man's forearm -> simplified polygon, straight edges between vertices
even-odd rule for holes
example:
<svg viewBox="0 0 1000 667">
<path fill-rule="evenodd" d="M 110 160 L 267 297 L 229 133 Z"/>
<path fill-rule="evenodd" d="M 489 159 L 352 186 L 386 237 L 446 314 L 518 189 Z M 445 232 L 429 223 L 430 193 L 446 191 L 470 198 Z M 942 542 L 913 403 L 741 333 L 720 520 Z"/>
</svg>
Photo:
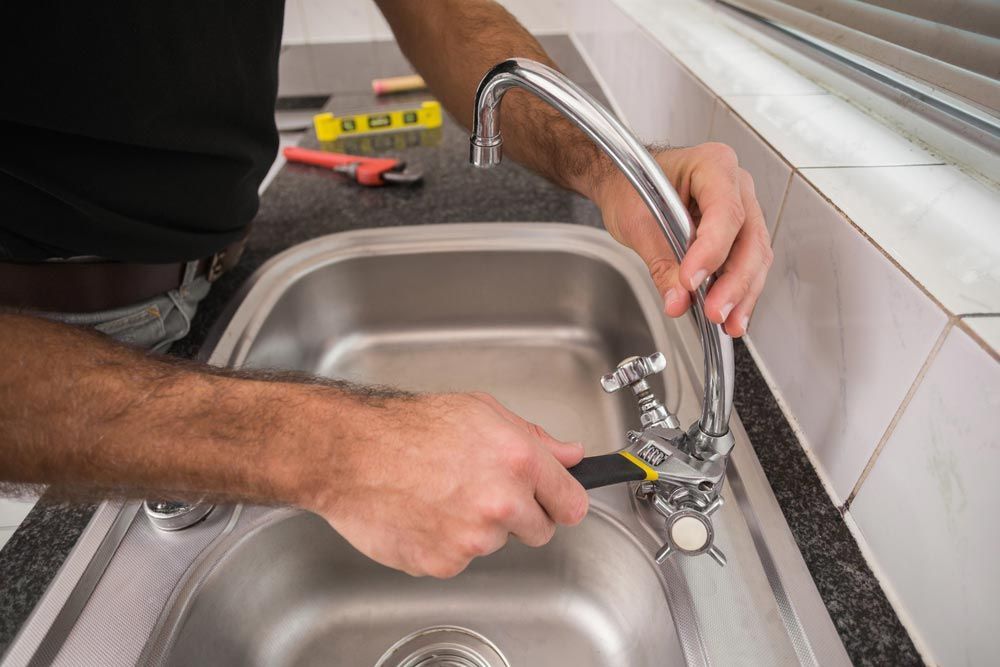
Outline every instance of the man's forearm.
<svg viewBox="0 0 1000 667">
<path fill-rule="evenodd" d="M 389 22 L 402 50 L 449 112 L 467 127 L 471 128 L 475 91 L 483 75 L 495 64 L 511 57 L 526 57 L 556 67 L 537 41 L 501 6 L 491 0 L 436 0 L 432 2 L 415 2 L 411 0 L 377 0 L 378 5 Z M 550 106 L 524 91 L 514 90 L 507 94 L 503 103 L 504 153 L 563 186 L 591 197 L 594 184 L 608 167 L 607 160 L 586 136 Z"/>
<path fill-rule="evenodd" d="M 323 482 L 302 477 L 308 443 L 313 441 L 309 416 L 321 402 L 325 421 L 338 410 L 348 412 L 359 407 L 359 399 L 332 387 L 252 379 L 229 372 L 153 356 L 110 341 L 97 334 L 25 316 L 0 313 L 0 480 L 13 485 L 50 484 L 65 491 L 139 496 L 157 492 L 186 497 L 200 494 L 265 502 L 299 503 L 301 494 Z"/>
</svg>

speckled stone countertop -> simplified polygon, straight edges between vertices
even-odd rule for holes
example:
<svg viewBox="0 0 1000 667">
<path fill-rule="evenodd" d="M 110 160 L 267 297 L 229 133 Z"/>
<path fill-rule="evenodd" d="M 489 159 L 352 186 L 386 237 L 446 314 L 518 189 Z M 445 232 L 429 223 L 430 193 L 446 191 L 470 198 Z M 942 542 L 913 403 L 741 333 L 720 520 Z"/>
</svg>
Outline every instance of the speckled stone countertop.
<svg viewBox="0 0 1000 667">
<path fill-rule="evenodd" d="M 172 354 L 195 358 L 208 332 L 235 291 L 267 259 L 293 245 L 324 234 L 362 228 L 472 221 L 555 221 L 600 226 L 599 214 L 589 202 L 559 189 L 510 162 L 490 172 L 474 170 L 467 165 L 468 133 L 449 118 L 443 126 L 438 144 L 388 150 L 424 171 L 425 184 L 412 188 L 363 189 L 330 172 L 294 165 L 283 167 L 265 192 L 240 266 L 220 279 L 199 309 L 188 338 L 173 347 Z M 852 660 L 857 664 L 886 665 L 921 664 L 918 654 L 862 556 L 837 508 L 833 506 L 746 348 L 737 343 L 736 407 L 815 581 Z M 10 642 L 67 556 L 93 512 L 95 506 L 58 503 L 43 497 L 0 553 L 0 651 Z M 291 47 L 282 52 L 281 89 L 282 97 L 329 96 L 327 107 L 340 113 L 370 109 L 378 104 L 368 89 L 370 79 L 412 71 L 392 43 Z M 586 66 L 567 37 L 553 36 L 541 40 L 551 55 L 570 76 L 593 93 L 603 97 Z M 427 99 L 425 94 L 410 94 L 391 103 Z M 315 147 L 315 139 L 308 135 L 301 144 Z"/>
</svg>

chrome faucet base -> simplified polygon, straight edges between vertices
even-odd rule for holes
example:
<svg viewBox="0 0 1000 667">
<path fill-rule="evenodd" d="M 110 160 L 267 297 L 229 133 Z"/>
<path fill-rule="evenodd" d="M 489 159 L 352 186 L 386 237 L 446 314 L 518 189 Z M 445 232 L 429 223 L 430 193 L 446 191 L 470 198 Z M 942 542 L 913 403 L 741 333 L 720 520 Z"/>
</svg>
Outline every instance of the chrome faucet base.
<svg viewBox="0 0 1000 667">
<path fill-rule="evenodd" d="M 214 509 L 215 505 L 211 503 L 201 501 L 193 503 L 188 503 L 176 501 L 159 500 L 155 501 L 146 501 L 143 505 L 143 509 L 152 524 L 160 530 L 170 532 L 181 530 L 191 527 L 206 518 L 210 512 Z"/>
</svg>

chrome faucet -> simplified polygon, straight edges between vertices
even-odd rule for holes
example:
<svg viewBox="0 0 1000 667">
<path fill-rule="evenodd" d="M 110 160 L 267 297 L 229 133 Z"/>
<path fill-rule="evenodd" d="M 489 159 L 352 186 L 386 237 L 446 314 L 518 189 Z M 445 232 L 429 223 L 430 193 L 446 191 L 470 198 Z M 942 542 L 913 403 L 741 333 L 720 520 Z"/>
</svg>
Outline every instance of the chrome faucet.
<svg viewBox="0 0 1000 667">
<path fill-rule="evenodd" d="M 644 378 L 665 368 L 665 358 L 659 352 L 649 357 L 625 359 L 616 371 L 601 380 L 607 392 L 631 387 L 640 403 L 642 430 L 627 433 L 628 446 L 619 453 L 649 470 L 636 491 L 666 518 L 666 542 L 656 555 L 659 562 L 678 552 L 690 555 L 709 553 L 722 565 L 726 559 L 713 544 L 714 534 L 710 517 L 722 504 L 721 492 L 727 460 L 734 444 L 729 425 L 733 394 L 734 368 L 732 341 L 720 325 L 709 322 L 704 314 L 705 296 L 714 279 L 710 276 L 694 293 L 692 313 L 696 321 L 704 353 L 705 393 L 701 417 L 686 432 L 679 429 L 675 416 L 669 415 L 652 394 Z M 500 110 L 503 95 L 512 88 L 521 88 L 546 101 L 586 134 L 624 174 L 650 210 L 679 263 L 693 239 L 694 224 L 686 207 L 652 156 L 629 130 L 587 93 L 556 70 L 534 61 L 516 58 L 497 63 L 483 78 L 476 93 L 470 162 L 477 167 L 494 167 L 502 161 Z"/>
</svg>

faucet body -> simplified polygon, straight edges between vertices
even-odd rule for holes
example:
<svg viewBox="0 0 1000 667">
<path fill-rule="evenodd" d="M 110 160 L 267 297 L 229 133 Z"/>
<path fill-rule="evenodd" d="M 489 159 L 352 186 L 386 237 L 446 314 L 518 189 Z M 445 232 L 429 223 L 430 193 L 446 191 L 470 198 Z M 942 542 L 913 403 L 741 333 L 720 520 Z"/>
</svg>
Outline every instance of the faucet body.
<svg viewBox="0 0 1000 667">
<path fill-rule="evenodd" d="M 601 379 L 606 392 L 631 388 L 639 402 L 642 429 L 626 433 L 627 446 L 618 452 L 645 471 L 645 480 L 635 490 L 665 518 L 666 542 L 656 555 L 659 562 L 678 552 L 690 555 L 707 553 L 722 565 L 726 559 L 713 543 L 714 533 L 710 516 L 722 506 L 721 491 L 733 440 L 729 425 L 733 394 L 734 368 L 732 341 L 720 325 L 709 322 L 703 313 L 705 296 L 714 279 L 710 277 L 694 293 L 692 312 L 700 334 L 704 355 L 705 392 L 701 416 L 686 432 L 678 428 L 677 420 L 658 402 L 645 378 L 664 369 L 666 361 L 661 354 L 625 359 L 615 371 Z M 485 75 L 477 91 L 469 160 L 477 167 L 495 167 L 502 159 L 500 112 L 502 97 L 511 88 L 525 89 L 547 102 L 585 133 L 606 154 L 632 184 L 652 214 L 679 263 L 691 244 L 695 228 L 689 212 L 653 157 L 632 133 L 587 93 L 552 68 L 527 59 L 510 59 L 496 65 Z"/>
</svg>

